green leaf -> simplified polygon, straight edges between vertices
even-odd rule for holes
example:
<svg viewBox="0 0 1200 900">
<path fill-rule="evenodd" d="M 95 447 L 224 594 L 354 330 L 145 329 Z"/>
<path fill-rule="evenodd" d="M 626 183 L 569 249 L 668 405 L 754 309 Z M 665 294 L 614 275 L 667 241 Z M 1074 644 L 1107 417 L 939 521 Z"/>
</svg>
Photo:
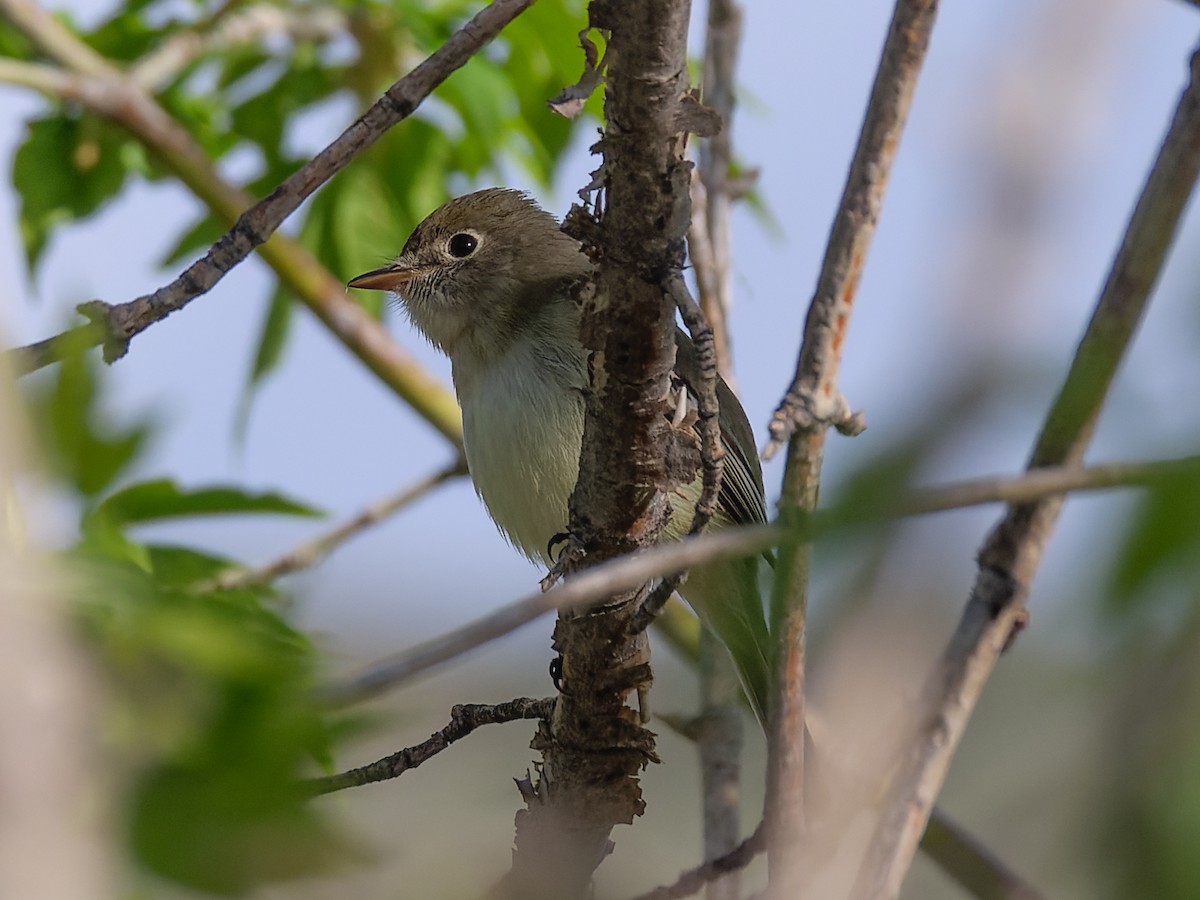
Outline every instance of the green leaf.
<svg viewBox="0 0 1200 900">
<path fill-rule="evenodd" d="M 62 478 L 86 497 L 93 497 L 105 489 L 136 459 L 151 433 L 151 421 L 145 418 L 128 426 L 117 425 L 111 416 L 100 412 L 96 364 L 81 343 L 80 348 L 66 352 L 51 381 L 30 393 L 30 406 L 46 456 Z"/>
<path fill-rule="evenodd" d="M 129 139 L 112 125 L 91 116 L 72 116 L 65 114 L 28 121 L 25 138 L 15 154 L 13 164 L 13 183 L 21 198 L 19 221 L 29 271 L 33 273 L 52 232 L 62 224 L 90 215 L 121 189 L 127 173 L 126 158 L 121 148 Z"/>
<path fill-rule="evenodd" d="M 158 768 L 141 780 L 132 812 L 132 837 L 137 858 L 154 872 L 191 887 L 226 896 L 244 895 L 263 883 L 319 874 L 351 856 L 349 845 L 309 807 L 293 783 L 281 778 L 278 772 L 256 760 L 235 759 L 218 766 L 171 765 Z"/>
<path fill-rule="evenodd" d="M 276 493 L 251 493 L 234 486 L 209 487 L 190 490 L 182 489 L 174 482 L 166 478 L 135 484 L 113 493 L 96 506 L 91 516 L 119 526 L 191 516 L 261 513 L 307 516 L 316 516 L 321 514 L 308 506 Z"/>
<path fill-rule="evenodd" d="M 35 48 L 28 38 L 9 22 L 8 18 L 0 18 L 0 57 L 17 60 L 33 60 L 36 56 Z"/>
<path fill-rule="evenodd" d="M 186 587 L 215 576 L 237 565 L 233 560 L 187 547 L 168 545 L 148 545 L 144 549 L 148 569 L 159 584 L 174 587 Z"/>
<path fill-rule="evenodd" d="M 1195 584 L 1200 571 L 1200 470 L 1169 475 L 1152 483 L 1139 499 L 1123 544 L 1113 568 L 1108 610 L 1118 614 L 1129 614 L 1144 598 L 1159 596 L 1166 600 L 1173 599 L 1186 605 L 1191 602 L 1187 591 L 1169 591 L 1159 595 L 1152 594 L 1151 589 L 1159 580 L 1174 578 L 1180 584 Z"/>
<path fill-rule="evenodd" d="M 250 385 L 256 385 L 278 365 L 292 320 L 293 302 L 285 291 L 281 288 L 275 292 L 269 305 L 264 320 L 250 376 Z"/>
<path fill-rule="evenodd" d="M 281 361 L 292 321 L 293 303 L 288 292 L 279 284 L 273 295 L 261 328 L 256 350 L 250 373 L 242 390 L 234 425 L 234 434 L 239 441 L 244 437 L 258 387 L 275 369 Z"/>
<path fill-rule="evenodd" d="M 144 55 L 162 36 L 164 30 L 150 26 L 142 14 L 143 9 L 150 4 L 144 0 L 138 2 L 124 3 L 113 17 L 104 22 L 89 34 L 83 36 L 87 44 L 110 60 L 132 61 Z"/>
<path fill-rule="evenodd" d="M 347 846 L 307 802 L 298 780 L 330 757 L 332 739 L 342 730 L 313 695 L 316 656 L 312 643 L 251 591 L 222 591 L 199 595 L 164 585 L 163 576 L 180 581 L 211 570 L 224 561 L 180 548 L 150 548 L 153 572 L 84 552 L 76 557 L 87 562 L 78 600 L 84 626 L 109 676 L 110 735 L 127 746 L 138 777 L 126 815 L 135 856 L 144 867 L 180 883 L 223 894 L 242 894 L 260 883 L 317 872 L 345 857 Z"/>
</svg>

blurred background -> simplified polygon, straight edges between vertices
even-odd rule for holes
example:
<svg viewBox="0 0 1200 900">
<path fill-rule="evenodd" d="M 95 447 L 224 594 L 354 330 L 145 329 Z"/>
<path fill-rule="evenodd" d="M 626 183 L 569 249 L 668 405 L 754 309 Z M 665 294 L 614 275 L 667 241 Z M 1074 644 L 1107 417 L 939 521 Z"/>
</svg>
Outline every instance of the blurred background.
<svg viewBox="0 0 1200 900">
<path fill-rule="evenodd" d="M 1200 8 L 1171 0 L 947 3 L 941 11 L 857 301 L 843 362 L 841 388 L 870 426 L 860 438 L 830 437 L 822 496 L 833 502 L 881 479 L 921 485 L 1019 471 L 1068 364 L 1182 88 L 1200 27 Z M 1033 622 L 989 683 L 939 804 L 1050 897 L 1196 897 L 1200 882 L 1200 658 L 1197 630 L 1200 491 L 1189 483 L 1155 491 L 1094 494 L 1069 500 L 1029 599 Z M 35 542 L 66 549 L 80 540 L 80 517 L 111 489 L 165 476 L 186 489 L 223 484 L 286 496 L 327 516 L 204 516 L 129 526 L 131 541 L 175 545 L 257 566 L 453 460 L 451 446 L 285 295 L 267 265 L 253 257 L 202 298 L 134 340 L 127 358 L 96 373 L 95 416 L 117 429 L 148 424 L 141 450 L 91 498 L 49 464 L 21 487 Z M 732 337 L 739 393 L 759 436 L 791 378 L 803 321 L 890 15 L 889 3 L 748 4 L 732 140 L 740 167 L 760 170 L 752 198 L 735 213 Z M 395 254 L 409 229 L 448 195 L 498 182 L 528 189 L 560 216 L 589 177 L 596 118 L 558 122 L 541 101 L 578 76 L 582 3 L 546 0 L 516 23 L 480 66 L 469 67 L 285 225 L 344 281 Z M 162 286 L 219 233 L 194 195 L 117 137 L 23 86 L 0 83 L 0 159 L 15 181 L 0 193 L 0 332 L 7 347 L 41 339 L 75 322 L 73 305 L 95 297 L 118 303 Z M 227 177 L 259 195 L 338 134 L 378 91 L 445 37 L 466 6 L 330 3 L 331 36 L 314 44 L 273 36 L 252 60 L 226 56 L 188 68 L 166 86 L 168 108 L 185 119 Z M 455 479 L 278 586 L 291 600 L 288 619 L 315 640 L 320 678 L 349 673 L 530 591 L 541 575 L 503 542 L 465 479 Z M 902 703 L 953 629 L 974 575 L 973 555 L 998 511 L 987 507 L 857 530 L 819 545 L 812 613 L 814 695 L 835 716 L 868 718 Z M 321 801 L 359 855 L 335 872 L 258 889 L 262 897 L 471 897 L 507 867 L 517 794 L 509 780 L 531 765 L 530 728 L 521 723 L 485 730 L 406 777 Z M 1195 453 L 1200 443 L 1200 219 L 1187 216 L 1144 325 L 1119 375 L 1089 460 L 1152 460 Z M 370 704 L 338 745 L 334 768 L 358 765 L 419 740 L 444 723 L 450 704 L 548 695 L 549 618 Z M 700 827 L 694 748 L 660 727 L 663 764 L 645 772 L 647 815 L 614 835 L 618 851 L 599 871 L 599 896 L 618 897 L 656 885 L 697 860 Z M 80 1 L 50 7 L 114 59 L 135 59 L 171 30 L 212 13 L 205 4 Z M 39 203 L 34 183 L 55 181 L 54 154 L 27 149 L 49 119 L 79 122 L 76 150 L 64 152 L 86 183 L 85 138 L 123 160 L 118 185 L 93 204 Z M 696 676 L 666 649 L 656 655 L 656 709 L 693 710 Z M 400 343 L 448 385 L 448 366 L 392 309 L 382 316 Z M 917 860 L 905 897 L 963 896 L 925 860 Z M 758 820 L 762 748 L 748 731 L 746 825 Z M 21 389 L 49 404 L 63 377 L 48 369 L 23 380 Z M 184 896 L 184 887 L 138 875 L 139 896 Z M 692 44 L 702 54 L 705 7 L 695 6 Z M 778 497 L 779 462 L 765 467 L 769 502 Z M 9 36 L 0 50 L 18 60 L 30 51 Z"/>
</svg>

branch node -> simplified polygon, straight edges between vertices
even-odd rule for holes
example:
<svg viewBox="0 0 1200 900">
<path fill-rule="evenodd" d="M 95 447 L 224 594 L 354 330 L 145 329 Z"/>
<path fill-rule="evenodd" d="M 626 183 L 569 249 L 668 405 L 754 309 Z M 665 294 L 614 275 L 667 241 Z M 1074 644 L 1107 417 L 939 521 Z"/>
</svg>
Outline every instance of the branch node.
<svg viewBox="0 0 1200 900">
<path fill-rule="evenodd" d="M 118 307 L 100 300 L 92 300 L 77 305 L 75 309 L 101 331 L 103 360 L 110 365 L 121 358 L 128 352 L 130 336 L 118 327 L 116 313 Z"/>
<path fill-rule="evenodd" d="M 814 432 L 833 426 L 840 434 L 851 437 L 861 434 L 867 428 L 864 410 L 852 410 L 844 395 L 838 394 L 830 403 L 821 403 L 816 400 L 816 393 L 795 384 L 788 392 L 774 414 L 769 425 L 770 438 L 763 452 L 763 458 L 769 460 L 790 440 L 797 431 Z"/>
</svg>

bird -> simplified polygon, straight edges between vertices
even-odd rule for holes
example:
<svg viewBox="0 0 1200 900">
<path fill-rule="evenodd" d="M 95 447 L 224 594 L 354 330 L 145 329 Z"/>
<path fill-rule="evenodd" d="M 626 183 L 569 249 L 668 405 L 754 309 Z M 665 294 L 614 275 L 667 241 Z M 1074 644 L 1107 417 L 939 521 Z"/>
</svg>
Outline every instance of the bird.
<svg viewBox="0 0 1200 900">
<path fill-rule="evenodd" d="M 533 561 L 551 566 L 551 544 L 568 529 L 568 502 L 577 479 L 588 381 L 588 354 L 580 341 L 576 287 L 593 275 L 593 265 L 577 241 L 563 232 L 557 219 L 522 191 L 491 187 L 455 198 L 430 213 L 414 230 L 398 255 L 387 265 L 350 279 L 348 287 L 391 292 L 413 326 L 450 360 L 454 387 L 462 413 L 465 454 L 474 488 L 501 532 L 515 548 Z M 758 558 L 697 566 L 680 589 L 681 595 L 728 650 L 752 710 L 765 728 L 771 652 L 758 579 Z M 766 522 L 762 475 L 751 426 L 733 390 L 718 376 L 719 425 L 726 453 L 717 511 L 709 527 Z M 675 491 L 665 539 L 677 539 L 687 532 L 701 488 L 701 475 Z M 694 397 L 700 374 L 694 344 L 677 327 L 674 378 Z"/>
</svg>

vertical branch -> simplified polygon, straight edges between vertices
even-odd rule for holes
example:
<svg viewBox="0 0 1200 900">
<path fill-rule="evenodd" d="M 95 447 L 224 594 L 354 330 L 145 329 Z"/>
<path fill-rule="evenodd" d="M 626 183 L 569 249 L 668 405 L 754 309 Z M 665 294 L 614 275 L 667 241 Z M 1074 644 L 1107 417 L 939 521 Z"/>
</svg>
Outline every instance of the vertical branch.
<svg viewBox="0 0 1200 900">
<path fill-rule="evenodd" d="M 693 174 L 692 220 L 688 235 L 689 255 L 696 278 L 700 307 L 712 330 L 718 372 L 731 387 L 734 383 L 728 317 L 732 296 L 732 270 L 730 240 L 730 214 L 733 198 L 728 178 L 732 162 L 732 120 L 735 103 L 734 82 L 741 34 L 742 10 L 733 0 L 709 0 L 703 69 L 702 99 L 721 116 L 721 129 L 699 144 L 699 166 Z M 739 844 L 741 793 L 741 756 L 744 734 L 737 677 L 727 651 L 708 629 L 702 629 L 699 661 L 700 711 L 696 739 L 700 759 L 705 861 L 721 858 Z M 741 892 L 740 872 L 735 869 L 706 885 L 707 900 L 737 900 Z"/>
<path fill-rule="evenodd" d="M 897 0 L 852 163 L 831 232 L 815 294 L 810 304 L 794 380 L 772 422 L 769 454 L 788 440 L 788 452 L 780 509 L 782 522 L 794 525 L 815 508 L 827 425 L 853 435 L 865 426 L 851 411 L 837 388 L 838 369 L 855 294 L 881 208 L 884 193 L 936 15 L 937 0 Z M 769 619 L 777 641 L 776 682 L 770 719 L 768 778 L 769 870 L 775 897 L 794 897 L 799 871 L 797 847 L 804 828 L 804 671 L 809 545 L 792 541 L 781 545 Z"/>
<path fill-rule="evenodd" d="M 594 0 L 589 7 L 590 27 L 608 32 L 605 133 L 599 144 L 604 159 L 592 185 L 600 190 L 594 213 L 574 208 L 566 226 L 581 242 L 598 267 L 595 282 L 582 288 L 581 341 L 588 352 L 591 387 L 585 399 L 585 423 L 578 481 L 570 502 L 571 548 L 563 569 L 569 572 L 656 543 L 670 511 L 664 491 L 685 473 L 689 482 L 696 468 L 670 427 L 670 376 L 674 363 L 674 303 L 666 287 L 681 271 L 689 211 L 689 167 L 683 158 L 687 82 L 686 47 L 689 0 L 639 0 L 618 4 Z M 505 897 L 563 899 L 588 895 L 592 872 L 609 850 L 612 826 L 631 822 L 644 808 L 637 773 L 655 758 L 653 736 L 625 701 L 634 692 L 643 697 L 651 681 L 646 634 L 629 627 L 645 594 L 644 587 L 583 612 L 560 614 L 553 641 L 561 660 L 561 693 L 551 722 L 541 728 L 533 744 L 544 757 L 538 780 L 525 789 L 528 808 L 518 813 L 513 867 L 501 888 Z"/>
<path fill-rule="evenodd" d="M 730 179 L 732 160 L 732 120 L 735 107 L 735 79 L 741 35 L 743 11 L 733 0 L 709 0 L 702 93 L 705 104 L 721 115 L 722 128 L 700 145 L 698 174 L 703 193 L 693 210 L 694 234 L 703 239 L 709 253 L 700 255 L 702 261 L 693 260 L 696 269 L 700 306 L 713 329 L 719 372 L 733 386 L 731 343 L 727 322 L 732 300 L 733 282 L 730 235 L 730 220 L 734 191 Z"/>
<path fill-rule="evenodd" d="M 878 823 L 854 896 L 896 897 L 970 714 L 1001 652 L 1024 621 L 1028 589 L 1062 505 L 1062 495 L 1010 505 L 1006 514 L 986 539 L 978 555 L 979 571 L 960 623 L 926 686 L 917 729 L 894 780 L 891 794 Z M 1190 79 L 1129 223 L 1099 299 L 1066 378 L 1046 418 L 1028 463 L 1029 470 L 1079 463 L 1088 444 L 1113 377 L 1143 313 L 1200 172 L 1200 53 L 1198 49 L 1190 61 Z"/>
</svg>

